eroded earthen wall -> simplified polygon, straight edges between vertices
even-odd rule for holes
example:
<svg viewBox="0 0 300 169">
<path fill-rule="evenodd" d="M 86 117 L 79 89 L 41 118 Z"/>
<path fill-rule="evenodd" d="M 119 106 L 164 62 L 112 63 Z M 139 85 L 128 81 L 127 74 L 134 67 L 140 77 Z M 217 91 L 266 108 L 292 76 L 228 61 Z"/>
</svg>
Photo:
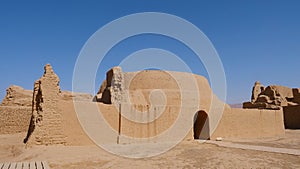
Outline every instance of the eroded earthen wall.
<svg viewBox="0 0 300 169">
<path fill-rule="evenodd" d="M 121 67 L 113 67 L 113 68 L 109 70 L 106 74 L 106 79 L 102 84 L 96 96 L 95 95 L 95 100 L 98 102 L 102 102 L 106 104 L 111 104 L 120 105 L 122 101 L 123 95 L 124 79 L 124 75 L 122 71 Z"/>
<path fill-rule="evenodd" d="M 0 117 L 1 115 L 0 122 L 0 134 L 13 134 L 15 133 L 26 132 L 28 128 L 28 122 L 30 121 L 31 113 L 31 108 L 20 106 L 0 106 Z"/>
<path fill-rule="evenodd" d="M 54 72 L 51 66 L 48 64 L 44 68 L 45 70 L 44 75 L 40 79 L 35 82 L 34 87 L 32 105 L 32 114 L 29 127 L 27 136 L 24 140 L 24 143 L 37 144 L 47 145 L 52 144 L 65 144 L 65 140 L 66 136 L 64 135 L 62 121 L 62 112 L 58 109 L 60 102 L 60 95 L 61 93 L 59 85 L 59 78 Z"/>
<path fill-rule="evenodd" d="M 14 85 L 10 85 L 6 90 L 6 95 L 2 101 L 1 106 L 22 106 L 31 107 L 32 103 L 32 90 L 26 90 L 19 86 Z"/>
</svg>

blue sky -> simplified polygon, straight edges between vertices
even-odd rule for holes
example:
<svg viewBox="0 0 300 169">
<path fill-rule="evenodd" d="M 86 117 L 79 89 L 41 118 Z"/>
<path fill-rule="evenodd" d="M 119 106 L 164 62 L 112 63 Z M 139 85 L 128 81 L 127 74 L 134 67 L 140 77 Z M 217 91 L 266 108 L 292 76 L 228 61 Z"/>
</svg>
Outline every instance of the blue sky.
<svg viewBox="0 0 300 169">
<path fill-rule="evenodd" d="M 233 1 L 179 1 L 167 0 L 161 1 L 157 0 L 145 1 L 133 0 L 123 1 L 43 1 L 0 1 L 0 98 L 5 97 L 5 89 L 12 84 L 19 85 L 27 89 L 32 89 L 34 81 L 43 74 L 43 65 L 50 63 L 60 77 L 62 90 L 72 90 L 72 77 L 74 65 L 81 49 L 90 36 L 100 28 L 111 21 L 123 16 L 139 12 L 162 12 L 172 14 L 187 20 L 195 25 L 204 32 L 214 45 L 222 61 L 225 70 L 227 82 L 227 103 L 237 103 L 249 100 L 253 83 L 258 80 L 265 85 L 275 84 L 293 87 L 300 87 L 300 73 L 299 69 L 300 57 L 300 1 L 295 0 L 281 1 L 261 1 L 257 0 Z M 160 48 L 169 50 L 181 56 L 183 60 L 191 64 L 195 73 L 208 76 L 201 62 L 195 58 L 188 48 L 172 39 L 160 36 L 150 35 L 131 37 L 125 40 L 112 49 L 100 66 L 97 75 L 96 85 L 100 85 L 106 71 L 109 67 L 117 65 L 121 56 L 125 56 L 137 50 L 145 48 Z"/>
</svg>

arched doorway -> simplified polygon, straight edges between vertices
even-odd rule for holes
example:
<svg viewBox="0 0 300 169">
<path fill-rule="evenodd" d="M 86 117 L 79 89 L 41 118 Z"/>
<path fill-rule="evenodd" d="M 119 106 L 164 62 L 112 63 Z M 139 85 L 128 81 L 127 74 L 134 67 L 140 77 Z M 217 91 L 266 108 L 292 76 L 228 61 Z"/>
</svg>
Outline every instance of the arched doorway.
<svg viewBox="0 0 300 169">
<path fill-rule="evenodd" d="M 207 113 L 205 111 L 199 110 L 194 116 L 194 125 L 193 129 L 194 133 L 194 139 L 201 139 L 208 140 L 210 139 L 209 126 L 209 119 Z"/>
</svg>

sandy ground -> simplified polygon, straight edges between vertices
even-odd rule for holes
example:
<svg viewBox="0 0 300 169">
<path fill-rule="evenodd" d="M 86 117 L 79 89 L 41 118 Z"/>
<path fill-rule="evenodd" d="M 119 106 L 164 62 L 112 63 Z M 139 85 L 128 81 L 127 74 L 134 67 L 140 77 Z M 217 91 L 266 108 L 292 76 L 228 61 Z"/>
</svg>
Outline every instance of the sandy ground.
<svg viewBox="0 0 300 169">
<path fill-rule="evenodd" d="M 0 135 L 0 162 L 10 162 L 42 160 L 48 161 L 51 168 L 58 169 L 105 168 L 300 168 L 300 157 L 295 155 L 291 155 L 279 153 L 274 153 L 250 150 L 244 150 L 236 148 L 228 148 L 206 143 L 202 144 L 196 141 L 183 142 L 178 145 L 169 151 L 160 155 L 148 158 L 136 159 L 131 159 L 117 156 L 107 152 L 96 146 L 36 146 L 27 148 L 21 143 L 25 133 L 19 133 L 21 134 L 7 135 Z M 272 146 L 296 149 L 300 148 L 300 130 L 287 130 L 285 138 L 261 141 L 253 140 L 247 142 L 237 141 L 242 144 Z M 144 146 L 151 146 L 159 148 L 163 144 L 155 143 L 143 145 Z M 134 149 L 135 147 L 131 145 L 124 145 L 124 149 Z M 133 153 L 137 152 L 131 151 Z"/>
<path fill-rule="evenodd" d="M 235 143 L 251 145 L 256 145 L 273 147 L 280 148 L 287 148 L 300 150 L 300 130 L 285 130 L 285 136 L 282 138 L 263 139 L 244 140 L 226 140 Z"/>
</svg>

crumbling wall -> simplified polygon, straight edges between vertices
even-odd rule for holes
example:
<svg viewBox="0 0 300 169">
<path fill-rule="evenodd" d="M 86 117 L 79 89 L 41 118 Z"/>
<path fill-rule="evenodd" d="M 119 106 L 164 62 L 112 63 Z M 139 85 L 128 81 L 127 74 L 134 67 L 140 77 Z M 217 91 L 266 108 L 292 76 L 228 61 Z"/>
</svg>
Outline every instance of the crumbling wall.
<svg viewBox="0 0 300 169">
<path fill-rule="evenodd" d="M 272 85 L 265 88 L 258 82 L 255 82 L 255 84 L 252 90 L 251 102 L 244 102 L 243 104 L 243 108 L 265 109 L 269 109 L 278 110 L 282 107 L 297 104 L 295 103 L 294 102 L 293 95 L 293 91 L 292 89 L 287 87 L 281 86 Z"/>
<path fill-rule="evenodd" d="M 28 121 L 30 120 L 31 116 L 31 109 L 30 107 L 18 106 L 0 106 L 0 134 L 11 134 L 15 133 L 26 132 L 28 127 Z"/>
<path fill-rule="evenodd" d="M 10 134 L 22 132 L 26 132 L 28 126 L 28 122 L 30 119 L 31 114 L 32 96 L 32 91 L 28 90 L 24 90 L 22 87 L 14 85 L 10 85 L 6 90 L 6 95 L 2 101 L 1 105 L 0 106 L 0 134 Z"/>
<path fill-rule="evenodd" d="M 108 104 L 113 104 L 111 103 L 118 105 L 121 103 L 123 96 L 124 80 L 124 76 L 121 67 L 113 67 L 113 68 L 109 70 L 106 74 L 106 79 L 102 84 L 96 96 L 95 95 L 96 101 L 101 102 Z"/>
<path fill-rule="evenodd" d="M 48 63 L 44 68 L 45 71 L 43 76 L 38 80 L 34 84 L 33 96 L 32 103 L 32 114 L 28 131 L 26 138 L 24 139 L 24 143 L 40 144 L 44 145 L 55 144 L 65 144 L 65 136 L 63 132 L 62 120 L 62 116 L 61 112 L 57 109 L 59 102 L 61 92 L 59 85 L 59 78 L 54 72 L 51 66 Z"/>
<path fill-rule="evenodd" d="M 6 90 L 6 95 L 2 101 L 1 106 L 22 106 L 31 107 L 32 101 L 32 90 L 26 90 L 19 86 L 14 85 L 10 85 Z"/>
<path fill-rule="evenodd" d="M 272 85 L 260 91 L 258 90 L 254 90 L 261 84 L 256 82 L 254 88 L 253 86 L 252 97 L 251 102 L 244 102 L 243 104 L 243 108 L 252 109 L 273 109 L 278 110 L 282 109 L 283 110 L 284 118 L 284 122 L 285 128 L 290 129 L 299 129 L 300 127 L 300 89 L 298 88 L 293 88 L 293 89 L 286 87 L 282 86 L 278 86 Z M 257 97 L 253 99 L 254 92 Z M 260 92 L 259 94 L 257 93 Z"/>
<path fill-rule="evenodd" d="M 109 143 L 136 143 L 154 141 L 154 142 L 169 141 L 175 140 L 179 138 L 186 140 L 190 140 L 194 139 L 194 133 L 193 129 L 195 113 L 200 110 L 207 113 L 206 130 L 211 139 L 218 137 L 233 138 L 249 138 L 280 137 L 284 135 L 284 131 L 283 114 L 282 110 L 232 109 L 225 104 L 224 113 L 220 120 L 220 124 L 215 131 L 214 124 L 218 122 L 218 112 L 222 110 L 214 105 L 218 102 L 223 102 L 217 99 L 212 103 L 212 99 L 217 96 L 213 95 L 208 82 L 204 77 L 195 76 L 199 92 L 198 101 L 190 92 L 195 92 L 195 88 L 192 88 L 192 83 L 193 75 L 187 73 L 154 71 L 145 71 L 125 73 L 118 77 L 121 87 L 116 87 L 117 90 L 112 90 L 114 83 L 112 82 L 116 71 L 111 70 L 107 72 L 106 86 L 103 90 L 103 84 L 99 91 L 104 91 L 108 89 L 111 95 L 111 102 L 114 103 L 113 98 L 116 93 L 124 95 L 117 98 L 121 99 L 122 103 L 120 107 L 111 105 L 99 104 L 101 112 L 105 120 L 115 131 L 114 138 L 108 139 Z M 257 83 L 256 92 L 253 96 L 253 101 L 261 100 L 260 95 L 264 90 L 268 96 L 269 89 L 266 89 Z M 277 94 L 273 92 L 273 88 L 269 88 L 272 89 L 270 96 L 276 95 L 271 99 L 276 99 Z M 184 129 L 191 130 L 187 133 Z M 180 88 L 178 84 L 185 86 Z M 173 134 L 173 129 L 177 130 Z M 289 90 L 286 95 L 290 94 Z"/>
<path fill-rule="evenodd" d="M 265 88 L 258 80 L 257 83 L 256 81 L 252 90 L 251 102 L 255 102 L 257 99 L 259 95 Z"/>
</svg>

